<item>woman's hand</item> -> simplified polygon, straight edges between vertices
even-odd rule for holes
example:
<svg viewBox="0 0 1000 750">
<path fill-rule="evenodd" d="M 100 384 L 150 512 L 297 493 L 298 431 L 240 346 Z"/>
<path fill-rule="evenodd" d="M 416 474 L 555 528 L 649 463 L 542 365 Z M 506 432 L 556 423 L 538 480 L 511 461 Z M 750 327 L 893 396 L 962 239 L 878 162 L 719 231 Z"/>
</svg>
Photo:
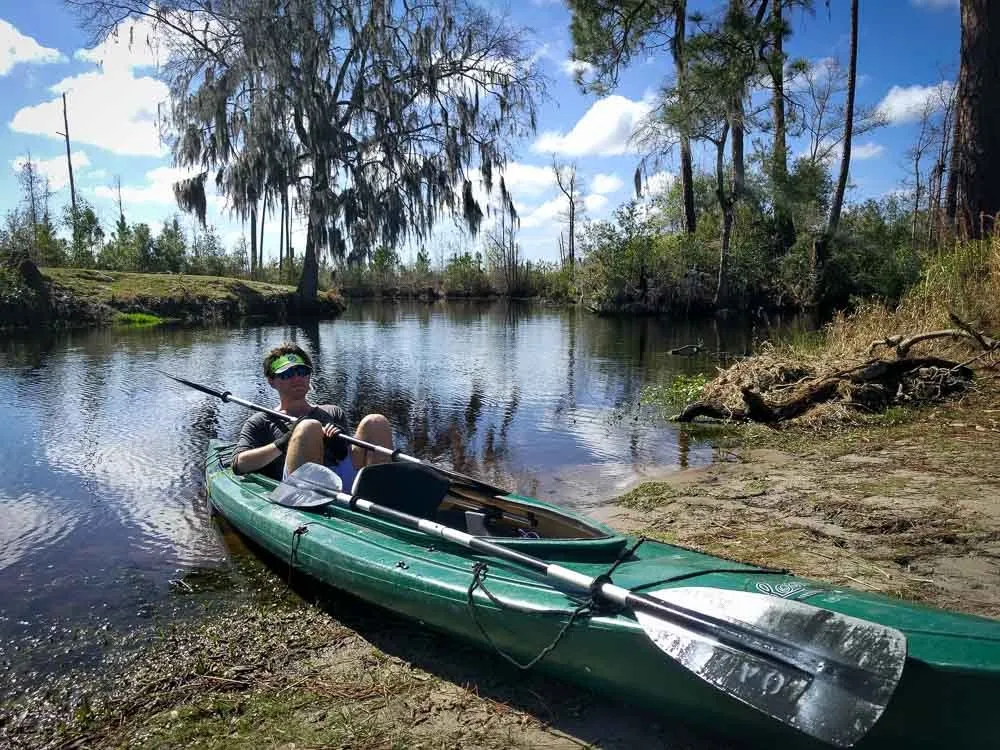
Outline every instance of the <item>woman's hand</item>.
<svg viewBox="0 0 1000 750">
<path fill-rule="evenodd" d="M 334 424 L 330 423 L 323 426 L 324 439 L 327 441 L 332 440 L 342 433 L 342 429 Z"/>
</svg>

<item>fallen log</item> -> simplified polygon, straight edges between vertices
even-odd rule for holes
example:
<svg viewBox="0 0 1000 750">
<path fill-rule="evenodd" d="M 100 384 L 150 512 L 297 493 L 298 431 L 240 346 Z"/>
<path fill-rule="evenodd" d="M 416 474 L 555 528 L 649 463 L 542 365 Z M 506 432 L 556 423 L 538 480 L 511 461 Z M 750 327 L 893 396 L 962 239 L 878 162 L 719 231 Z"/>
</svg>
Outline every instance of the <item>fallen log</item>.
<svg viewBox="0 0 1000 750">
<path fill-rule="evenodd" d="M 688 405 L 673 419 L 680 422 L 690 422 L 699 416 L 725 421 L 751 421 L 774 425 L 800 416 L 816 406 L 841 396 L 846 404 L 867 411 L 879 411 L 892 404 L 924 402 L 938 400 L 966 391 L 974 376 L 973 371 L 965 365 L 937 357 L 923 357 L 894 360 L 872 360 L 861 365 L 825 376 L 804 385 L 793 397 L 777 402 L 769 402 L 763 394 L 747 386 L 739 389 L 746 409 L 732 408 L 715 399 L 699 400 Z"/>
<path fill-rule="evenodd" d="M 747 406 L 748 416 L 754 421 L 769 424 L 774 424 L 791 419 L 799 416 L 818 404 L 830 400 L 837 391 L 837 387 L 840 380 L 836 378 L 829 378 L 809 387 L 805 392 L 782 403 L 771 405 L 767 404 L 762 395 L 748 388 L 741 388 L 743 399 Z"/>
<path fill-rule="evenodd" d="M 704 348 L 703 344 L 700 342 L 696 344 L 687 344 L 683 346 L 668 350 L 668 354 L 676 356 L 693 356 L 701 352 Z"/>
<path fill-rule="evenodd" d="M 722 421 L 741 422 L 750 421 L 747 413 L 741 409 L 732 409 L 717 401 L 695 401 L 685 407 L 682 412 L 671 419 L 678 422 L 692 422 L 696 417 L 703 416 Z"/>
<path fill-rule="evenodd" d="M 901 359 L 906 357 L 913 346 L 920 342 L 937 339 L 946 338 L 958 339 L 967 338 L 974 340 L 985 351 L 993 351 L 1000 350 L 1000 342 L 976 330 L 968 323 L 964 321 L 951 311 L 949 317 L 956 328 L 933 331 L 905 336 L 901 334 L 892 336 L 872 342 L 869 347 L 869 354 L 873 354 L 878 347 L 894 348 L 897 358 Z"/>
</svg>

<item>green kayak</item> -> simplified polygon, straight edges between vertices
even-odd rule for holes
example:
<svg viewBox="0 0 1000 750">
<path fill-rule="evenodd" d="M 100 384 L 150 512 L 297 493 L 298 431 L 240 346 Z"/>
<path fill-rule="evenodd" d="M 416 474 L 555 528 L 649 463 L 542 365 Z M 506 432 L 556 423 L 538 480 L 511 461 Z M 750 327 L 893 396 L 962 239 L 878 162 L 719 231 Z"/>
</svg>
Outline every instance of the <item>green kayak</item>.
<svg viewBox="0 0 1000 750">
<path fill-rule="evenodd" d="M 206 463 L 206 481 L 212 506 L 240 533 L 305 574 L 425 625 L 480 644 L 524 665 L 537 659 L 534 667 L 622 699 L 640 702 L 660 714 L 773 747 L 822 747 L 826 745 L 777 721 L 720 691 L 667 656 L 652 642 L 631 611 L 585 610 L 583 599 L 519 564 L 482 554 L 391 521 L 334 504 L 308 509 L 279 506 L 269 497 L 279 484 L 260 475 L 235 476 L 226 468 L 231 444 L 212 440 Z M 882 716 L 856 747 L 932 748 L 1000 748 L 992 711 L 1000 697 L 1000 622 L 921 606 L 800 578 L 781 572 L 728 561 L 656 541 L 637 542 L 589 519 L 538 500 L 514 495 L 498 495 L 455 485 L 435 509 L 440 521 L 500 545 L 595 578 L 612 570 L 613 583 L 638 594 L 691 587 L 778 597 L 898 629 L 906 636 L 906 659 L 900 680 Z"/>
</svg>

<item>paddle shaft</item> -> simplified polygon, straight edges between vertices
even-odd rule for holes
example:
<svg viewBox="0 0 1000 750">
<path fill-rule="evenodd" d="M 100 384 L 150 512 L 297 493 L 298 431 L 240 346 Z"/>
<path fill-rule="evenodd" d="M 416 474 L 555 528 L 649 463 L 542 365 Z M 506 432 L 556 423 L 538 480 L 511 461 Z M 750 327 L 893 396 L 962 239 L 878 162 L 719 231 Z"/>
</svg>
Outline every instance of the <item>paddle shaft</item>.
<svg viewBox="0 0 1000 750">
<path fill-rule="evenodd" d="M 359 439 L 353 436 L 341 433 L 338 437 L 351 444 L 379 454 L 388 456 L 395 461 L 404 461 L 426 465 L 446 477 L 478 489 L 486 491 L 493 495 L 507 495 L 508 491 L 477 479 L 433 465 L 407 454 Z M 218 391 L 207 386 L 172 375 L 161 370 L 161 374 L 179 383 L 220 399 L 225 403 L 234 403 L 252 410 L 264 413 L 287 422 L 294 422 L 296 418 L 285 413 L 237 397 L 228 391 Z"/>
<path fill-rule="evenodd" d="M 317 487 L 316 491 L 331 498 L 344 508 L 366 512 L 480 552 L 518 564 L 580 590 L 588 591 L 617 605 L 646 612 L 675 623 L 699 635 L 743 651 L 750 651 L 762 658 L 799 671 L 807 680 L 823 669 L 829 669 L 823 657 L 804 651 L 801 646 L 751 626 L 717 618 L 711 615 L 635 593 L 609 582 L 597 583 L 596 579 L 562 566 L 502 546 L 429 520 L 379 505 L 351 494 Z"/>
</svg>

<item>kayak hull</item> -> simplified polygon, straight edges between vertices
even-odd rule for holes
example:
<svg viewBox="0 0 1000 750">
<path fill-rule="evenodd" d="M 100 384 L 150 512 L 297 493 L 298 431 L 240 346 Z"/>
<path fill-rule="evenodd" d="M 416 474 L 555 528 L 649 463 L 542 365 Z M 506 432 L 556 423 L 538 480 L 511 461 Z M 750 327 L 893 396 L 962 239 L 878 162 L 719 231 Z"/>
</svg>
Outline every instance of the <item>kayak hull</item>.
<svg viewBox="0 0 1000 750">
<path fill-rule="evenodd" d="M 228 444 L 213 440 L 205 469 L 210 503 L 238 531 L 300 572 L 427 626 L 501 652 L 525 664 L 556 643 L 538 662 L 537 668 L 627 701 L 638 701 L 661 714 L 743 738 L 754 737 L 785 747 L 824 747 L 821 743 L 785 726 L 717 690 L 669 658 L 650 641 L 630 612 L 581 611 L 568 628 L 564 626 L 587 597 L 558 589 L 542 577 L 516 566 L 356 511 L 330 506 L 314 512 L 278 506 L 267 499 L 276 483 L 258 475 L 235 476 L 223 466 Z M 747 591 L 790 598 L 897 628 L 907 636 L 908 656 L 902 679 L 883 716 L 857 747 L 1000 747 L 991 713 L 1000 692 L 1000 621 L 942 611 L 720 559 L 682 548 L 647 540 L 613 572 L 615 584 L 640 592 L 692 585 Z M 605 539 L 512 541 L 510 545 L 591 576 L 603 574 L 632 540 L 607 529 Z M 551 510 L 555 507 L 536 500 L 510 496 L 530 507 Z M 471 592 L 478 562 L 482 588 Z M 582 519 L 559 508 L 557 512 Z"/>
</svg>

